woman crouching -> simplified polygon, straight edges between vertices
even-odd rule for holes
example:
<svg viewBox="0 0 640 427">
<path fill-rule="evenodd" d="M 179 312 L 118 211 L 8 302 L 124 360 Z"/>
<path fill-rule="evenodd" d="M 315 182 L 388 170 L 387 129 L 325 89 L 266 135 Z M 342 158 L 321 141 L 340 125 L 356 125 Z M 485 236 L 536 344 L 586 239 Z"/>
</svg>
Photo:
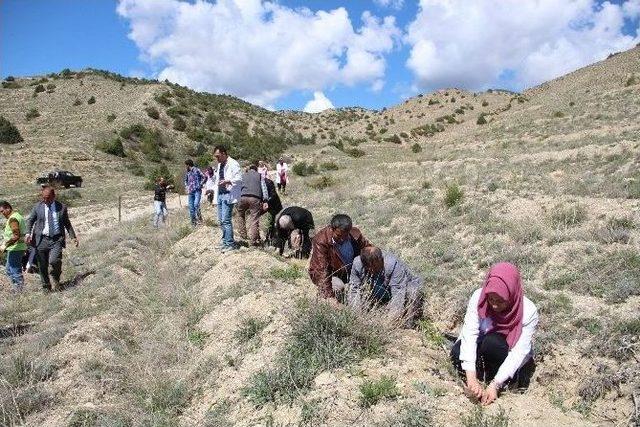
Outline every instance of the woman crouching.
<svg viewBox="0 0 640 427">
<path fill-rule="evenodd" d="M 496 264 L 490 269 L 483 287 L 472 294 L 468 304 L 460 336 L 451 351 L 452 362 L 461 375 L 466 377 L 465 393 L 477 399 L 484 405 L 488 405 L 496 399 L 501 388 L 506 385 L 513 385 L 519 388 L 527 387 L 534 369 L 532 340 L 538 321 L 538 315 L 536 307 L 524 294 L 519 270 L 512 264 L 504 262 Z M 481 381 L 488 384 L 485 389 Z"/>
</svg>

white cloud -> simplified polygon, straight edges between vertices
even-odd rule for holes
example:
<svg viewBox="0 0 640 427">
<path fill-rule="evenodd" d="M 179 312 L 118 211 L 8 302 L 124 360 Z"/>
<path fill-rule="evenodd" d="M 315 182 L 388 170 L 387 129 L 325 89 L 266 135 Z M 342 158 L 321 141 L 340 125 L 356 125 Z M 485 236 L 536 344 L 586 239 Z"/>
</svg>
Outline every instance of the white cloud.
<svg viewBox="0 0 640 427">
<path fill-rule="evenodd" d="M 261 105 L 268 105 L 293 90 L 317 90 L 336 85 L 373 84 L 384 77 L 386 66 L 384 55 L 395 47 L 401 36 L 393 17 L 378 18 L 365 11 L 362 17 L 363 25 L 355 29 L 345 8 L 314 12 L 306 8 L 292 9 L 279 4 L 260 0 L 219 0 L 215 3 L 198 0 L 191 2 L 175 0 L 120 0 L 116 11 L 130 22 L 131 29 L 129 36 L 139 48 L 143 59 L 160 66 L 159 79 L 165 79 L 200 90 L 232 94 Z"/>
<path fill-rule="evenodd" d="M 325 110 L 334 108 L 333 103 L 325 96 L 323 92 L 316 91 L 312 100 L 308 101 L 304 108 L 304 112 L 311 113 L 317 113 Z"/>
<path fill-rule="evenodd" d="M 404 3 L 404 0 L 374 0 L 374 3 L 382 7 L 389 7 L 394 9 L 399 10 L 403 7 Z"/>
<path fill-rule="evenodd" d="M 473 89 L 482 89 L 500 84 L 500 76 L 506 71 L 513 75 L 513 83 L 519 88 L 529 87 L 602 59 L 612 52 L 628 49 L 639 42 L 640 38 L 624 35 L 622 31 L 626 19 L 633 19 L 640 16 L 640 0 L 629 0 L 619 5 L 606 2 L 599 6 L 595 0 L 478 0 L 471 2 L 467 0 L 421 0 L 418 15 L 409 26 L 405 39 L 411 48 L 407 66 L 415 74 L 417 86 L 429 89 L 455 86 Z"/>
</svg>

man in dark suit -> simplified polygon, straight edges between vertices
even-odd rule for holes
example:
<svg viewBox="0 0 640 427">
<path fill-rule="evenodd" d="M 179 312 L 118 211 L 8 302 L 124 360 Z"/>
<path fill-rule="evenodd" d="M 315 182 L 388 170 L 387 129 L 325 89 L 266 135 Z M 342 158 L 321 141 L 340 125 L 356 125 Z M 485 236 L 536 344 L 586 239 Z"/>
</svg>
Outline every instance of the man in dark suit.
<svg viewBox="0 0 640 427">
<path fill-rule="evenodd" d="M 55 200 L 55 191 L 53 187 L 45 186 L 42 190 L 42 201 L 37 204 L 30 213 L 27 223 L 27 230 L 31 231 L 27 238 L 27 244 L 32 242 L 36 249 L 42 286 L 45 291 L 60 290 L 60 281 L 62 266 L 62 250 L 66 246 L 65 229 L 77 248 L 79 243 L 69 218 L 67 207 L 60 202 Z M 49 274 L 49 266 L 51 266 L 51 278 Z"/>
</svg>

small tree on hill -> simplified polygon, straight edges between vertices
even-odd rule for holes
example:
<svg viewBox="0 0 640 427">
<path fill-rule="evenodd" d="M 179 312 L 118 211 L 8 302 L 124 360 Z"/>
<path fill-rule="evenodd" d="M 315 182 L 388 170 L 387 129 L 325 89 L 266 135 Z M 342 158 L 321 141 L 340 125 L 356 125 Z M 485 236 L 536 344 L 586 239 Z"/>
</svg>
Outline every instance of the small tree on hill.
<svg viewBox="0 0 640 427">
<path fill-rule="evenodd" d="M 2 116 L 0 116 L 0 143 L 5 144 L 13 144 L 23 142 L 23 139 L 18 130 L 12 123 Z"/>
<path fill-rule="evenodd" d="M 88 99 L 87 103 L 90 105 L 95 103 L 96 102 L 96 98 L 93 96 L 92 96 Z"/>
</svg>

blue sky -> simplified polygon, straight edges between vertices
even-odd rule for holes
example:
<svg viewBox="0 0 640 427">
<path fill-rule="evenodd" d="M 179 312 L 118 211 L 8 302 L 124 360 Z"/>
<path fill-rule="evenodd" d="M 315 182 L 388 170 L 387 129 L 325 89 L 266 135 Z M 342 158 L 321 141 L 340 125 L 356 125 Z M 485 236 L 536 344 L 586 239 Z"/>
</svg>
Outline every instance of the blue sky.
<svg viewBox="0 0 640 427">
<path fill-rule="evenodd" d="M 58 71 L 64 68 L 79 69 L 90 67 L 110 70 L 126 75 L 167 78 L 200 90 L 230 93 L 271 108 L 303 109 L 318 91 L 336 107 L 357 105 L 377 109 L 401 102 L 405 97 L 447 86 L 462 87 L 475 90 L 497 87 L 520 90 L 603 58 L 610 52 L 629 48 L 639 42 L 637 34 L 640 0 L 593 1 L 585 7 L 589 0 L 568 1 L 502 0 L 452 0 L 423 0 L 422 8 L 415 0 L 329 1 L 281 0 L 278 6 L 285 16 L 276 20 L 263 13 L 269 7 L 255 0 L 251 7 L 259 9 L 257 15 L 246 13 L 219 21 L 219 14 L 234 9 L 234 0 L 222 0 L 214 7 L 198 8 L 194 0 L 180 8 L 175 0 L 122 0 L 120 11 L 116 0 L 1 0 L 0 5 L 0 76 L 26 76 Z M 251 32 L 254 16 L 259 16 L 260 29 L 271 42 L 260 45 L 262 37 Z M 290 54 L 294 44 L 303 52 L 316 52 L 307 56 Z M 228 19 L 238 19 L 237 23 L 218 33 L 214 30 L 229 24 Z M 239 45 L 238 50 L 217 48 L 217 44 Z M 309 35 L 306 27 L 321 25 L 317 34 Z M 331 19 L 320 20 L 320 11 L 332 12 Z M 346 20 L 333 10 L 344 8 L 348 13 Z M 395 21 L 382 24 L 384 17 L 393 17 Z M 367 20 L 365 12 L 375 17 L 376 21 Z M 235 0 L 239 4 L 250 4 L 250 0 Z M 558 16 L 569 17 L 564 21 L 553 21 Z M 335 32 L 335 40 L 325 40 Z M 343 53 L 334 53 L 335 45 Z M 352 60 L 345 52 L 354 52 Z M 514 52 L 513 45 L 523 46 Z"/>
</svg>

